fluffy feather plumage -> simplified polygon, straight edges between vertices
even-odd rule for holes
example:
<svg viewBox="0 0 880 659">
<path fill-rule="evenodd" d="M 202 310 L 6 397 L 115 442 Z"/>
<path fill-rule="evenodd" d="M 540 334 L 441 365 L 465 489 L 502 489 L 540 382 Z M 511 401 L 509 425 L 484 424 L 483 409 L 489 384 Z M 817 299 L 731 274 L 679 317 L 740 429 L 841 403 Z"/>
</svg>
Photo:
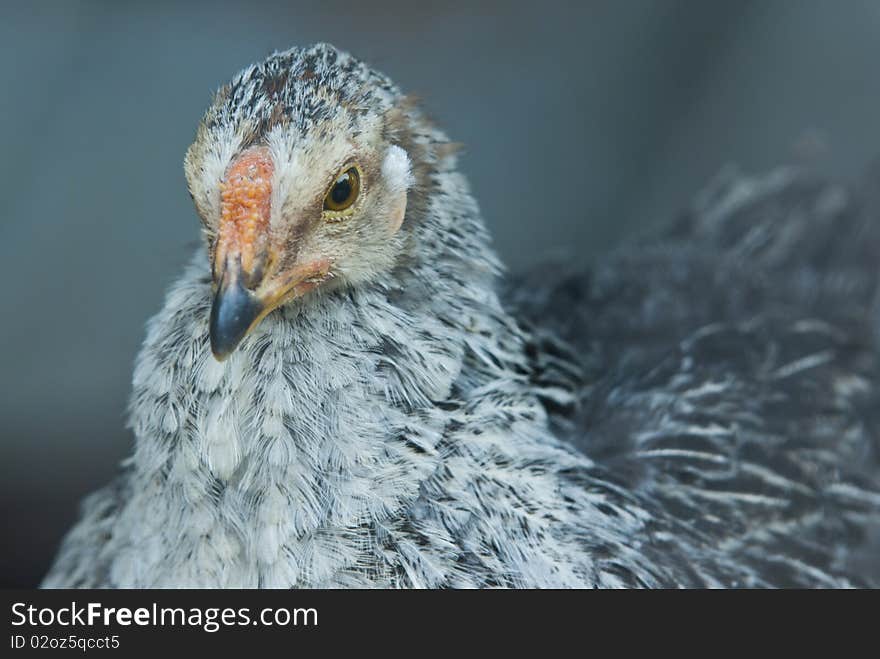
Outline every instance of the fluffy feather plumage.
<svg viewBox="0 0 880 659">
<path fill-rule="evenodd" d="M 785 171 L 757 181 L 733 176 L 718 182 L 668 234 L 609 256 L 587 273 L 548 267 L 509 286 L 502 304 L 494 287 L 500 268 L 447 140 L 383 77 L 327 45 L 275 55 L 241 73 L 210 110 L 186 163 L 195 200 L 204 218 L 217 201 L 210 186 L 236 151 L 272 133 L 277 144 L 324 131 L 371 131 L 410 157 L 413 172 L 406 218 L 390 253 L 378 245 L 371 266 L 342 272 L 332 283 L 270 314 L 225 362 L 214 361 L 207 341 L 212 272 L 202 251 L 169 293 L 163 310 L 152 320 L 135 371 L 130 415 L 136 449 L 114 483 L 85 500 L 82 519 L 67 537 L 44 586 L 439 587 L 854 585 L 877 583 L 880 518 L 876 351 L 869 307 L 876 294 L 873 257 L 880 242 L 872 211 L 845 191 Z M 401 169 L 397 151 L 388 151 L 387 168 Z"/>
</svg>

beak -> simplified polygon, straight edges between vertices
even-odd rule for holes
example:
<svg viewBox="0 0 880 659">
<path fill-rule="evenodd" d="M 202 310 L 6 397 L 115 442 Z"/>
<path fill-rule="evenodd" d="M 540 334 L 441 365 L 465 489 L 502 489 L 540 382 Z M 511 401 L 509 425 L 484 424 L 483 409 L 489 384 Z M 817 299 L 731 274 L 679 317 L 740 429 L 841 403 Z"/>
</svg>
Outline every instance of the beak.
<svg viewBox="0 0 880 659">
<path fill-rule="evenodd" d="M 224 269 L 212 304 L 209 328 L 211 348 L 216 360 L 221 361 L 231 354 L 241 341 L 265 314 L 266 306 L 256 294 L 245 286 L 240 263 L 236 261 Z"/>
<path fill-rule="evenodd" d="M 211 348 L 216 360 L 221 361 L 231 354 L 247 334 L 271 311 L 287 301 L 304 294 L 329 277 L 330 260 L 324 258 L 312 259 L 278 270 L 279 254 L 270 237 L 269 225 L 271 198 L 271 183 L 274 165 L 266 147 L 254 147 L 243 152 L 231 163 L 221 184 L 221 212 L 217 241 L 213 250 L 213 274 L 216 291 L 211 310 L 209 326 Z"/>
<path fill-rule="evenodd" d="M 269 221 L 274 164 L 267 147 L 253 147 L 241 153 L 230 163 L 220 187 L 221 199 L 221 214 L 214 254 L 213 272 L 216 291 L 211 311 L 209 329 L 212 352 L 219 361 L 225 359 L 270 309 L 265 301 L 264 278 L 271 249 L 269 242 Z"/>
<path fill-rule="evenodd" d="M 227 258 L 226 266 L 220 275 L 212 306 L 209 325 L 210 342 L 213 354 L 218 361 L 222 361 L 232 353 L 246 335 L 258 325 L 263 318 L 286 301 L 300 297 L 330 278 L 330 259 L 317 259 L 261 280 L 260 284 L 253 288 L 254 274 L 241 266 L 241 258 Z M 259 277 L 262 271 L 257 271 Z"/>
</svg>

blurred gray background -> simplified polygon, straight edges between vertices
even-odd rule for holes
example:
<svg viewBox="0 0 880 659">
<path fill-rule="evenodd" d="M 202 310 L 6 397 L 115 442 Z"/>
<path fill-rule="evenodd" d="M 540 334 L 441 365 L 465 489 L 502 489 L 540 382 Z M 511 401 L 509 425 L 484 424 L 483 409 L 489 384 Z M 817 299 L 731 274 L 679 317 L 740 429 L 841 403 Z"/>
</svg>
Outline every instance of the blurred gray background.
<svg viewBox="0 0 880 659">
<path fill-rule="evenodd" d="M 185 188 L 181 159 L 213 90 L 244 65 L 292 45 L 328 40 L 368 61 L 424 100 L 431 113 L 466 150 L 462 160 L 505 261 L 515 270 L 565 249 L 586 260 L 653 223 L 670 219 L 725 162 L 757 171 L 809 154 L 821 171 L 852 180 L 880 150 L 880 2 L 651 0 L 446 3 L 327 1 L 319 3 L 3 2 L 0 11 L 0 503 L 6 530 L 0 552 L 0 586 L 33 586 L 40 580 L 83 495 L 108 481 L 131 444 L 124 420 L 132 363 L 148 317 L 159 309 L 164 291 L 198 243 L 198 222 Z"/>
</svg>

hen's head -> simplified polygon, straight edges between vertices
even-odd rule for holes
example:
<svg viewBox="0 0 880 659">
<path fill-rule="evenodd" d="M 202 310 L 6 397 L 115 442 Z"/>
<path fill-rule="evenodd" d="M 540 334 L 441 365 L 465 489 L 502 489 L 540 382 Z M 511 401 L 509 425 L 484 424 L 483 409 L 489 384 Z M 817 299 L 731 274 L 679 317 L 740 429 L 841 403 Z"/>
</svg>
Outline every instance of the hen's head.
<svg viewBox="0 0 880 659">
<path fill-rule="evenodd" d="M 391 270 L 402 248 L 408 194 L 415 183 L 414 166 L 406 149 L 412 140 L 409 105 L 390 81 L 350 56 L 325 44 L 276 54 L 244 70 L 219 91 L 202 121 L 184 162 L 188 185 L 204 227 L 216 290 L 210 318 L 210 337 L 213 354 L 220 360 L 232 352 L 244 336 L 272 310 L 311 291 L 345 283 L 354 284 L 375 278 Z"/>
</svg>

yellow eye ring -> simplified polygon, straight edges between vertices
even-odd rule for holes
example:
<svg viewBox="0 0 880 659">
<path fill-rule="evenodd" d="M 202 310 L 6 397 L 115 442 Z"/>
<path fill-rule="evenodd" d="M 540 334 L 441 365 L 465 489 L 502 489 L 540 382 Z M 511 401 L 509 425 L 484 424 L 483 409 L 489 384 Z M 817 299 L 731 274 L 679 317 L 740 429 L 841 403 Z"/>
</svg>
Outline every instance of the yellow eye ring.
<svg viewBox="0 0 880 659">
<path fill-rule="evenodd" d="M 326 193 L 323 204 L 323 210 L 330 218 L 337 218 L 351 208 L 359 196 L 361 185 L 361 178 L 359 169 L 355 164 L 344 167 L 336 177 Z"/>
</svg>

